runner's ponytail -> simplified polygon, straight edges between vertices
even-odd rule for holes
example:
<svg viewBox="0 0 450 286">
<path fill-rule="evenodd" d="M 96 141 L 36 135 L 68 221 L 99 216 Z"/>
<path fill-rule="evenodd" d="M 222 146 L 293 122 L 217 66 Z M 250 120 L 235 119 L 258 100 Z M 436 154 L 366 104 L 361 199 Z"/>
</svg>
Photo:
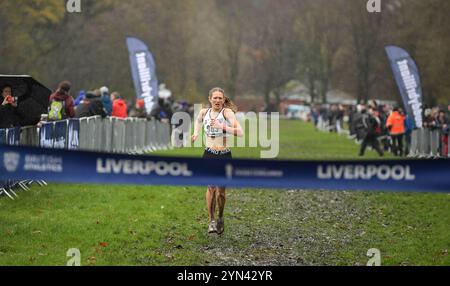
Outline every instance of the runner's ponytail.
<svg viewBox="0 0 450 286">
<path fill-rule="evenodd" d="M 224 95 L 225 99 L 224 107 L 227 108 L 231 109 L 235 114 L 237 111 L 237 106 L 235 104 L 228 96 Z"/>
</svg>

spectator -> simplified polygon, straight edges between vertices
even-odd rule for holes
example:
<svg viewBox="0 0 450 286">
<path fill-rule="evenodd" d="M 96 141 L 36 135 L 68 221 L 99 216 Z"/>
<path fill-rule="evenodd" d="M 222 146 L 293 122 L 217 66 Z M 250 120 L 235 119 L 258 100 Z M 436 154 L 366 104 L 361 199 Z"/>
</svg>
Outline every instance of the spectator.
<svg viewBox="0 0 450 286">
<path fill-rule="evenodd" d="M 393 152 L 395 156 L 403 156 L 403 138 L 405 131 L 405 116 L 400 109 L 396 107 L 393 111 L 389 116 L 386 123 L 386 127 L 388 128 L 390 135 L 392 139 L 392 144 Z"/>
<path fill-rule="evenodd" d="M 76 117 L 78 118 L 89 117 L 99 115 L 103 118 L 107 116 L 106 111 L 104 108 L 101 98 L 97 92 L 88 91 L 86 95 L 86 98 L 77 106 L 76 111 Z"/>
<path fill-rule="evenodd" d="M 412 119 L 410 117 L 406 117 L 405 120 L 405 150 L 404 154 L 410 154 L 410 151 L 412 139 L 412 132 L 414 127 L 414 123 Z"/>
<path fill-rule="evenodd" d="M 332 105 L 330 108 L 330 109 L 328 117 L 329 131 L 332 132 L 337 132 L 337 126 L 338 114 L 338 110 L 336 105 Z"/>
<path fill-rule="evenodd" d="M 1 102 L 0 109 L 0 128 L 9 128 L 14 127 L 19 125 L 20 120 L 16 113 L 16 109 L 17 105 L 16 101 L 13 96 L 13 91 L 11 86 L 6 85 L 1 89 L 0 102 Z"/>
<path fill-rule="evenodd" d="M 112 102 L 109 93 L 109 89 L 105 86 L 104 86 L 100 88 L 101 100 L 108 116 L 111 116 L 112 112 Z"/>
<path fill-rule="evenodd" d="M 320 111 L 318 106 L 314 106 L 311 111 L 311 115 L 313 123 L 317 131 L 318 122 L 320 114 Z"/>
<path fill-rule="evenodd" d="M 373 149 L 377 151 L 380 156 L 384 155 L 381 149 L 379 144 L 378 137 L 381 133 L 381 126 L 379 117 L 379 111 L 375 107 L 371 107 L 368 114 L 363 117 L 363 124 L 365 128 L 365 134 L 361 145 L 360 150 L 359 156 L 364 156 L 365 150 L 368 145 L 371 145 Z"/>
<path fill-rule="evenodd" d="M 375 101 L 377 100 L 370 100 L 370 102 L 368 104 L 369 108 L 372 108 L 374 110 L 378 110 L 379 107 L 377 102 Z"/>
<path fill-rule="evenodd" d="M 336 124 L 336 130 L 339 135 L 342 131 L 344 122 L 345 109 L 344 106 L 340 104 L 341 105 L 338 105 L 337 113 Z"/>
<path fill-rule="evenodd" d="M 171 118 L 173 114 L 173 110 L 171 100 L 170 98 L 165 99 L 160 97 L 159 96 L 157 104 L 153 109 L 150 114 L 150 117 L 156 118 L 158 120 L 168 120 L 170 123 Z"/>
<path fill-rule="evenodd" d="M 121 118 L 127 118 L 128 116 L 127 108 L 127 104 L 125 100 L 122 99 L 120 94 L 117 92 L 113 92 L 111 95 L 111 101 L 113 102 L 112 109 L 112 116 L 113 116 Z"/>
<path fill-rule="evenodd" d="M 129 115 L 130 117 L 147 118 L 147 114 L 145 108 L 145 103 L 144 99 L 139 99 L 136 101 L 135 108 L 131 110 Z"/>
<path fill-rule="evenodd" d="M 378 106 L 379 111 L 379 115 L 381 126 L 381 135 L 379 138 L 382 144 L 384 152 L 388 152 L 391 148 L 391 143 L 390 138 L 389 131 L 386 126 L 387 118 L 390 113 L 391 107 L 387 105 L 382 105 L 384 106 Z"/>
<path fill-rule="evenodd" d="M 354 127 L 356 134 L 356 139 L 359 143 L 363 140 L 366 135 L 366 128 L 364 123 L 366 119 L 367 115 L 367 111 L 365 106 L 363 105 L 357 105 L 357 112 L 353 117 Z"/>
<path fill-rule="evenodd" d="M 2 106 L 4 106 L 9 105 L 13 107 L 17 107 L 17 100 L 12 94 L 12 87 L 8 85 L 5 85 L 2 89 L 2 91 L 0 101 Z"/>
<path fill-rule="evenodd" d="M 86 91 L 84 90 L 80 90 L 78 97 L 75 99 L 74 104 L 76 106 L 78 106 L 81 102 L 81 101 L 85 99 L 86 95 Z"/>
<path fill-rule="evenodd" d="M 355 107 L 353 106 L 349 106 L 348 111 L 348 119 L 349 137 L 350 139 L 354 139 L 356 136 L 355 125 L 353 124 L 354 118 L 355 112 L 356 114 Z"/>
<path fill-rule="evenodd" d="M 75 116 L 75 112 L 73 99 L 69 94 L 71 87 L 71 83 L 67 81 L 63 81 L 58 85 L 58 89 L 52 94 L 50 95 L 49 102 L 48 120 L 52 121 L 59 120 L 63 120 L 67 118 L 72 118 Z"/>
<path fill-rule="evenodd" d="M 439 129 L 440 133 L 440 155 L 444 157 L 448 157 L 448 147 L 449 127 L 449 120 L 447 116 L 446 115 L 444 110 L 440 110 L 438 116 L 436 119 L 436 127 Z"/>
</svg>

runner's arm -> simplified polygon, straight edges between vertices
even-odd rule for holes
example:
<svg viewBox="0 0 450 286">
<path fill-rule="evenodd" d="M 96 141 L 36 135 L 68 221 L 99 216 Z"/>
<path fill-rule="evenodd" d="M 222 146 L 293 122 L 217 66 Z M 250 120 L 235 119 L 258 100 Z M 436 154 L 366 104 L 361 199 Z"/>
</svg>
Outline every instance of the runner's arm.
<svg viewBox="0 0 450 286">
<path fill-rule="evenodd" d="M 236 136 L 241 137 L 244 135 L 243 132 L 242 128 L 234 113 L 231 109 L 225 109 L 224 113 L 225 117 L 229 121 L 231 126 L 226 126 L 228 125 L 224 124 L 220 127 L 227 133 L 232 134 Z"/>
<path fill-rule="evenodd" d="M 194 132 L 192 136 L 192 141 L 195 141 L 197 138 L 201 129 L 203 121 L 204 113 L 205 113 L 205 109 L 202 109 L 199 114 L 194 123 Z"/>
</svg>

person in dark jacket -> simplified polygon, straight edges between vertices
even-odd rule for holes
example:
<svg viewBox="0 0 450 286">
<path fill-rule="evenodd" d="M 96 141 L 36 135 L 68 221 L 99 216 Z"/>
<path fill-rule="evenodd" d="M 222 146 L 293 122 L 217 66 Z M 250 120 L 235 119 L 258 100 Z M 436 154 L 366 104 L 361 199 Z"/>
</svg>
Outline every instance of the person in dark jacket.
<svg viewBox="0 0 450 286">
<path fill-rule="evenodd" d="M 106 110 L 105 110 L 102 102 L 101 97 L 94 92 L 92 91 L 88 91 L 85 98 L 77 107 L 75 113 L 75 117 L 79 118 L 88 117 L 99 115 L 103 118 L 107 116 Z"/>
<path fill-rule="evenodd" d="M 171 119 L 173 115 L 172 103 L 170 98 L 166 99 L 159 97 L 156 105 L 153 109 L 150 114 L 150 117 L 154 117 L 158 120 L 166 119 L 170 122 Z"/>
<path fill-rule="evenodd" d="M 135 108 L 130 110 L 129 116 L 132 117 L 143 118 L 147 118 L 148 116 L 148 115 L 145 108 L 145 103 L 144 99 L 139 99 L 136 101 Z"/>
<path fill-rule="evenodd" d="M 12 92 L 12 88 L 10 85 L 6 85 L 2 88 L 0 100 L 2 106 L 4 106 L 9 105 L 13 107 L 17 107 L 17 102 L 15 98 L 13 97 Z"/>
<path fill-rule="evenodd" d="M 367 111 L 364 105 L 358 105 L 357 108 L 357 112 L 354 114 L 353 119 L 354 128 L 356 135 L 356 140 L 359 142 L 363 140 L 366 134 L 366 128 L 364 124 L 364 122 L 366 119 L 367 115 Z"/>
<path fill-rule="evenodd" d="M 19 97 L 10 85 L 5 85 L 0 91 L 0 128 L 7 128 L 21 126 L 27 126 L 36 125 L 39 121 L 42 114 L 48 113 L 48 102 L 44 105 L 37 101 L 31 96 L 25 96 L 28 94 L 23 94 Z"/>
<path fill-rule="evenodd" d="M 17 104 L 12 94 L 12 86 L 6 85 L 2 87 L 0 95 L 0 128 L 9 128 L 19 126 L 19 118 L 16 113 Z"/>
<path fill-rule="evenodd" d="M 56 119 L 63 119 L 76 117 L 75 116 L 74 102 L 73 99 L 69 93 L 71 88 L 71 83 L 67 81 L 64 81 L 59 84 L 57 89 L 54 93 L 50 95 L 49 100 L 49 119 L 51 113 L 55 112 L 57 111 L 53 110 L 53 106 L 56 106 L 59 101 L 64 109 L 59 116 L 54 115 L 61 118 Z"/>
<path fill-rule="evenodd" d="M 363 123 L 366 130 L 365 135 L 363 141 L 361 145 L 359 156 L 364 156 L 365 150 L 368 145 L 371 145 L 373 149 L 377 151 L 380 156 L 383 156 L 384 154 L 379 145 L 378 137 L 381 133 L 381 127 L 380 120 L 378 116 L 378 110 L 370 107 L 368 115 L 363 118 Z"/>
</svg>

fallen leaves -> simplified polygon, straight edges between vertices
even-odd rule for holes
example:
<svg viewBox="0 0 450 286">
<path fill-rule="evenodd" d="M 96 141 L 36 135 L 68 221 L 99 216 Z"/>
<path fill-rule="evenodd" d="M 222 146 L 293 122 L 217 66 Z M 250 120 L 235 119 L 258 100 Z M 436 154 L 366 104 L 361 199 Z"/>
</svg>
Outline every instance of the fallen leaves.
<svg viewBox="0 0 450 286">
<path fill-rule="evenodd" d="M 93 257 L 88 257 L 87 260 L 87 264 L 90 265 L 95 265 L 97 261 L 96 258 L 97 257 L 91 256 Z"/>
</svg>

